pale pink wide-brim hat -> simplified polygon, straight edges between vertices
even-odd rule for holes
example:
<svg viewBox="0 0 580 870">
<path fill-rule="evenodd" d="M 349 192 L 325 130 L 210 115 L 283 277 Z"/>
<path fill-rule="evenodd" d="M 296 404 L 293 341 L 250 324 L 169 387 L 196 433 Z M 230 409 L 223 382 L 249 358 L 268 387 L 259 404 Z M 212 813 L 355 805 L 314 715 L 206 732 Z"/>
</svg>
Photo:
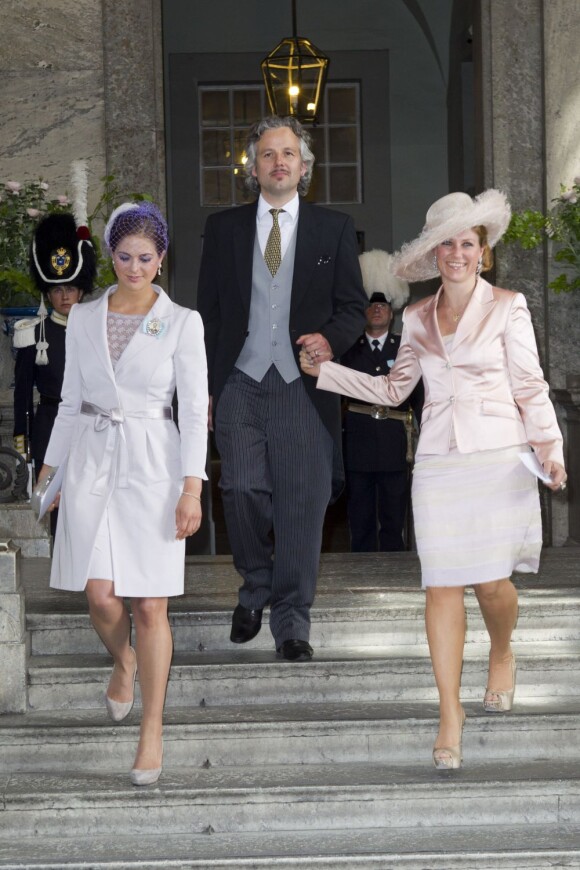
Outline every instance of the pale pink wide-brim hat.
<svg viewBox="0 0 580 870">
<path fill-rule="evenodd" d="M 427 213 L 425 226 L 417 239 L 404 245 L 394 258 L 393 266 L 395 274 L 411 282 L 431 279 L 439 275 L 434 256 L 434 248 L 445 240 L 471 228 L 482 225 L 486 227 L 489 247 L 493 248 L 505 233 L 511 218 L 511 209 L 506 197 L 500 190 L 489 189 L 472 199 L 467 193 L 455 192 L 442 197 L 432 204 Z"/>
</svg>

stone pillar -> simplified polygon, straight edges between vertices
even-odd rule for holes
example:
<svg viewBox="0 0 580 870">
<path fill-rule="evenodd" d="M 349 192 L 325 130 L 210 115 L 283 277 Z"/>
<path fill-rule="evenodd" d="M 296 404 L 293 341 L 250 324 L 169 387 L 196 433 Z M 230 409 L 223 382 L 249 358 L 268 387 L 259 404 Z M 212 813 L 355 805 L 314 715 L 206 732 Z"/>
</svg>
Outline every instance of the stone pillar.
<svg viewBox="0 0 580 870">
<path fill-rule="evenodd" d="M 545 204 L 544 127 L 542 24 L 542 0 L 481 0 L 481 34 L 483 105 L 482 122 L 484 175 L 484 188 L 497 187 L 506 193 L 514 210 L 528 208 L 544 210 Z M 532 315 L 544 370 L 548 373 L 549 361 L 546 309 L 546 292 L 547 276 L 544 250 L 523 251 L 519 245 L 500 246 L 496 250 L 496 281 L 498 285 L 525 293 Z"/>
<path fill-rule="evenodd" d="M 27 663 L 29 647 L 28 635 L 25 624 L 25 611 L 24 592 L 20 580 L 20 549 L 10 540 L 0 542 L 0 660 L 2 664 L 2 677 L 0 681 L 0 714 L 11 712 L 26 712 L 28 699 L 27 686 Z"/>
<path fill-rule="evenodd" d="M 102 0 L 103 30 L 106 159 L 108 172 L 114 174 L 120 188 L 129 191 L 149 194 L 165 213 L 165 141 L 163 95 L 163 45 L 161 0 L 126 0 L 121 4 L 116 0 Z"/>
</svg>

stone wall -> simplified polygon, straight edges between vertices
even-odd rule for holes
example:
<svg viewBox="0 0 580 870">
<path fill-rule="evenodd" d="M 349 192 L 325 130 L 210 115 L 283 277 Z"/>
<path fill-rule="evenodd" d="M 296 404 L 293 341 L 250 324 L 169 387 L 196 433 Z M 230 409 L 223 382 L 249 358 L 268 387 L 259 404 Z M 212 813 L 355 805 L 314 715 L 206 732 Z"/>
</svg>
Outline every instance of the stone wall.
<svg viewBox="0 0 580 870">
<path fill-rule="evenodd" d="M 0 147 L 0 191 L 6 180 L 30 181 L 42 177 L 49 185 L 49 197 L 70 191 L 70 164 L 74 159 L 87 158 L 89 168 L 89 210 L 94 206 L 102 192 L 101 178 L 106 174 L 114 174 L 122 190 L 148 192 L 161 206 L 165 207 L 165 167 L 163 110 L 161 0 L 129 0 L 121 4 L 114 0 L 2 0 L 2 26 L 0 30 L 0 115 L 2 119 L 2 143 Z M 13 380 L 13 363 L 8 339 L 0 333 L 0 391 L 9 391 Z M 8 425 L 8 413 L 2 414 Z"/>
<path fill-rule="evenodd" d="M 52 194 L 62 192 L 68 187 L 70 161 L 84 156 L 89 161 L 90 203 L 94 203 L 100 191 L 99 179 L 106 173 L 114 173 L 124 189 L 145 190 L 164 205 L 164 151 L 161 0 L 77 0 L 1 0 L 10 9 L 2 17 L 0 32 L 0 108 L 3 127 L 0 151 L 0 179 L 32 180 L 41 175 L 50 185 Z"/>
</svg>

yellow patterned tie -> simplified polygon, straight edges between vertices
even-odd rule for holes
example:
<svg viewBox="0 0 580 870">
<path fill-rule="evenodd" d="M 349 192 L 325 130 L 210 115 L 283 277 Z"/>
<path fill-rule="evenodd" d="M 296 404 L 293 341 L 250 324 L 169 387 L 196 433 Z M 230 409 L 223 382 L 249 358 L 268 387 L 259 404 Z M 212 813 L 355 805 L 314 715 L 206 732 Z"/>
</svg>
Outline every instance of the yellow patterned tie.
<svg viewBox="0 0 580 870">
<path fill-rule="evenodd" d="M 285 209 L 276 209 L 274 208 L 269 210 L 272 215 L 273 223 L 269 235 L 264 253 L 264 260 L 272 276 L 276 274 L 280 266 L 282 257 L 281 254 L 281 233 L 278 221 L 278 215 Z"/>
</svg>

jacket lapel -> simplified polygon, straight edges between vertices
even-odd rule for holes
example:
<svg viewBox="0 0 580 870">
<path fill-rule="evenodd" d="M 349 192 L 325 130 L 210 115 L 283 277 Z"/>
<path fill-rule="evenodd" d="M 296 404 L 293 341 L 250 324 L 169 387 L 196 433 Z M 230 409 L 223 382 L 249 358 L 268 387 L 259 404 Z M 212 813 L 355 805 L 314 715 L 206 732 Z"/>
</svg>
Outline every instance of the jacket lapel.
<svg viewBox="0 0 580 870">
<path fill-rule="evenodd" d="M 299 209 L 294 267 L 291 302 L 291 312 L 294 312 L 299 305 L 310 284 L 312 274 L 317 264 L 316 255 L 319 248 L 320 226 L 315 211 L 301 199 Z"/>
<path fill-rule="evenodd" d="M 435 296 L 431 297 L 422 308 L 418 312 L 419 316 L 422 321 L 433 347 L 437 348 L 444 357 L 446 353 L 439 327 L 437 319 L 437 307 L 443 288 L 440 287 Z"/>
<path fill-rule="evenodd" d="M 461 319 L 459 320 L 453 346 L 454 349 L 469 336 L 489 314 L 492 311 L 496 304 L 493 294 L 493 289 L 491 285 L 483 279 L 479 278 L 471 298 Z"/>
<path fill-rule="evenodd" d="M 116 284 L 100 297 L 100 298 L 86 319 L 85 328 L 87 337 L 94 349 L 98 359 L 114 383 L 114 375 L 108 347 L 107 328 L 108 298 L 116 288 Z"/>
<path fill-rule="evenodd" d="M 251 298 L 254 245 L 256 233 L 256 220 L 258 201 L 249 206 L 240 208 L 237 213 L 238 221 L 234 229 L 233 239 L 236 273 L 238 279 L 240 295 L 245 308 L 249 313 Z"/>
</svg>

